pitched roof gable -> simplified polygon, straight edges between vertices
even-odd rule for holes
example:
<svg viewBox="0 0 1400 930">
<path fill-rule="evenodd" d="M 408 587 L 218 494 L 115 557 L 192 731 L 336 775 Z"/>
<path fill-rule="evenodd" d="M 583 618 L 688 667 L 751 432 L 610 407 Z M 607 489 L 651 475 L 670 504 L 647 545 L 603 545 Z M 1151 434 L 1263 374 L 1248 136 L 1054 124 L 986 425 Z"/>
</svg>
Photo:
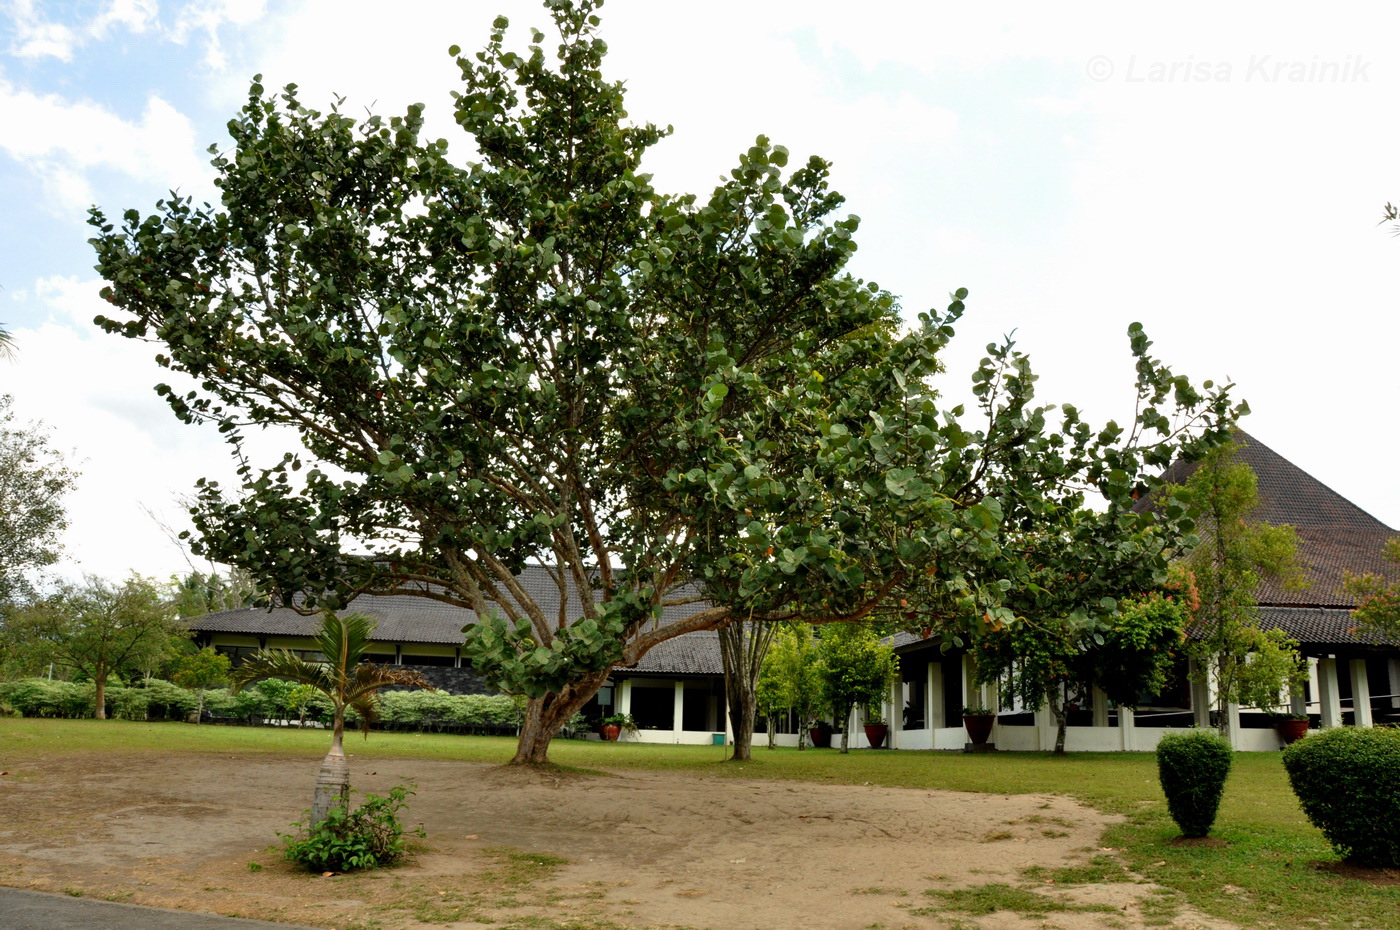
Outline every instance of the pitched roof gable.
<svg viewBox="0 0 1400 930">
<path fill-rule="evenodd" d="M 1259 505 L 1251 517 L 1256 521 L 1295 526 L 1308 586 L 1298 590 L 1286 590 L 1274 581 L 1262 581 L 1255 595 L 1262 606 L 1354 607 L 1355 599 L 1343 591 L 1341 585 L 1344 570 L 1395 574 L 1396 566 L 1384 559 L 1383 544 L 1398 533 L 1242 430 L 1235 431 L 1240 447 L 1235 460 L 1251 466 L 1258 478 Z M 1169 481 L 1182 484 L 1198 466 L 1176 461 L 1163 476 Z"/>
</svg>

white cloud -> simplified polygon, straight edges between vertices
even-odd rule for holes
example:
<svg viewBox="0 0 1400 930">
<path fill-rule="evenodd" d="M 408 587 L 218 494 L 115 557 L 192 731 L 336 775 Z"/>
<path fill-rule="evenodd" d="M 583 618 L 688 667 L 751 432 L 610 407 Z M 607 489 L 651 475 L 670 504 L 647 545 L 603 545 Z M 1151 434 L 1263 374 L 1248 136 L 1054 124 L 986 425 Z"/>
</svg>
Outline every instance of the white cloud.
<svg viewBox="0 0 1400 930">
<path fill-rule="evenodd" d="M 177 529 L 186 525 L 175 495 L 191 491 L 196 478 L 211 471 L 226 473 L 228 458 L 214 432 L 180 425 L 151 387 L 169 373 L 154 366 L 152 346 L 100 333 L 90 322 L 106 305 L 96 296 L 102 282 L 72 278 L 38 280 L 28 293 L 11 295 L 50 313 L 50 322 L 14 330 L 18 356 L 0 372 L 0 389 L 12 394 L 22 417 L 41 420 L 49 427 L 54 444 L 82 474 L 68 504 L 71 521 L 65 540 L 70 557 L 58 569 L 68 578 L 87 572 L 118 578 L 132 570 L 161 575 L 185 569 L 184 556 L 146 512 L 147 507 Z"/>
<path fill-rule="evenodd" d="M 262 17 L 266 11 L 265 0 L 205 0 L 201 2 L 192 3 L 182 8 L 168 34 L 172 41 L 183 44 L 193 35 L 201 35 L 205 44 L 205 63 L 211 70 L 220 71 L 227 65 L 219 31 L 226 26 L 245 27 Z"/>
<path fill-rule="evenodd" d="M 141 34 L 147 32 L 158 24 L 158 5 L 156 0 L 111 0 L 103 10 L 92 20 L 88 23 L 85 30 L 88 36 L 97 39 L 104 39 L 113 28 L 118 25 L 124 27 L 133 34 Z"/>
<path fill-rule="evenodd" d="M 74 48 L 79 41 L 73 30 L 62 24 L 41 19 L 32 0 L 12 0 L 10 6 L 15 36 L 9 52 L 19 58 L 38 58 L 51 57 L 66 61 L 71 60 Z"/>
<path fill-rule="evenodd" d="M 96 169 L 112 169 L 135 179 L 153 181 L 190 193 L 207 189 L 209 171 L 199 153 L 191 121 L 159 96 L 149 97 L 139 122 L 129 122 L 92 101 L 71 101 L 52 94 L 38 95 L 0 80 L 0 119 L 5 125 L 26 127 L 28 131 L 0 134 L 0 149 L 26 165 L 42 179 L 52 199 L 48 209 L 64 212 L 79 211 L 94 202 L 88 176 Z"/>
</svg>

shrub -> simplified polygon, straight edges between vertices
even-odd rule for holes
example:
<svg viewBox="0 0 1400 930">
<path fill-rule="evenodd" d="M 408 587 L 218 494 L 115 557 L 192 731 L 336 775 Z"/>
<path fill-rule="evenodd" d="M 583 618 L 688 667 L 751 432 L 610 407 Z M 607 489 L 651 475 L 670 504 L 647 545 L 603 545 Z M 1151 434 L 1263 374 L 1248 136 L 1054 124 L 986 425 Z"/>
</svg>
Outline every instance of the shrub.
<svg viewBox="0 0 1400 930">
<path fill-rule="evenodd" d="M 92 717 L 95 688 L 91 683 L 82 684 L 38 678 L 29 678 L 0 684 L 0 702 L 25 717 Z"/>
<path fill-rule="evenodd" d="M 523 704 L 515 698 L 504 695 L 451 695 L 440 691 L 384 691 L 379 697 L 378 718 L 383 725 L 398 728 L 415 728 L 447 725 L 463 727 L 518 724 L 523 717 Z M 347 724 L 358 724 L 358 717 L 347 713 Z"/>
<path fill-rule="evenodd" d="M 403 786 L 396 786 L 384 797 L 366 795 L 363 804 L 353 811 L 349 810 L 348 798 L 342 798 L 340 804 L 333 805 L 327 817 L 314 829 L 301 834 L 283 837 L 285 858 L 315 872 L 371 869 L 392 865 L 405 855 L 404 829 L 397 815 L 411 792 Z M 426 835 L 420 826 L 410 834 L 421 837 Z M 298 823 L 293 825 L 300 829 L 305 825 Z"/>
<path fill-rule="evenodd" d="M 1337 852 L 1351 862 L 1374 867 L 1400 868 L 1400 729 L 1333 728 L 1295 742 L 1284 751 L 1283 760 L 1292 787 L 1307 817 L 1323 834 Z"/>
<path fill-rule="evenodd" d="M 187 720 L 198 704 L 198 698 L 195 693 L 170 682 L 159 679 L 152 679 L 144 683 L 141 689 L 146 693 L 148 700 L 148 708 L 147 719 L 158 720 L 164 719 Z"/>
<path fill-rule="evenodd" d="M 108 700 L 112 708 L 112 717 L 129 720 L 143 721 L 148 719 L 150 697 L 144 688 L 124 688 L 119 691 L 112 693 Z"/>
<path fill-rule="evenodd" d="M 1179 733 L 1167 733 L 1161 738 L 1156 751 L 1160 781 L 1167 800 L 1170 815 L 1186 837 L 1203 837 L 1207 835 L 1216 817 L 1233 757 L 1233 752 L 1229 743 L 1213 731 L 1189 730 Z"/>
</svg>

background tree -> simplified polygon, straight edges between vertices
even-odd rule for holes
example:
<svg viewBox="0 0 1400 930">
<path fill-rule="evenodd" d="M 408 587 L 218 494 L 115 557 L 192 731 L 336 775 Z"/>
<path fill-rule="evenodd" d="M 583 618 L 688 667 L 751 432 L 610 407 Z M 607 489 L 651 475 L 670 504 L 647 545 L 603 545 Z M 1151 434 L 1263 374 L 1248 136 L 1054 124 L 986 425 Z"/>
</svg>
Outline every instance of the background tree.
<svg viewBox="0 0 1400 930">
<path fill-rule="evenodd" d="M 1031 712 L 1048 705 L 1057 728 L 1054 754 L 1064 754 L 1069 700 L 1082 689 L 1102 688 L 1108 698 L 1120 706 L 1135 707 L 1141 695 L 1159 692 L 1180 652 L 1189 615 L 1185 605 L 1166 594 L 1155 592 L 1119 602 L 1118 612 L 1091 625 L 1082 617 L 1027 618 L 1020 624 L 990 628 L 976 639 L 973 651 L 979 682 L 999 684 L 1001 704 L 1010 708 L 1017 701 Z"/>
<path fill-rule="evenodd" d="M 369 592 L 424 596 L 473 609 L 482 620 L 465 631 L 464 655 L 497 687 L 530 698 L 514 762 L 544 763 L 550 738 L 601 686 L 614 664 L 633 664 L 661 641 L 735 620 L 862 620 L 913 579 L 970 605 L 993 605 L 999 500 L 991 488 L 1022 481 L 1016 452 L 1038 415 L 1024 407 L 1030 391 L 985 397 L 976 430 L 937 406 L 931 382 L 967 292 L 903 336 L 893 297 L 844 273 L 858 221 L 832 218 L 841 204 L 820 158 L 788 171 L 788 151 L 760 137 L 710 198 L 660 196 L 640 169 L 641 157 L 665 132 L 626 124 L 621 84 L 605 80 L 593 2 L 549 3 L 559 39 L 552 61 L 538 32 L 525 55 L 506 50 L 501 18 L 481 54 L 463 58 L 454 116 L 475 144 L 477 164 L 454 165 L 443 142 L 419 142 L 422 107 L 389 121 L 308 110 L 291 87 L 274 99 L 257 83 L 231 128 L 235 149 L 214 159 L 223 207 L 203 209 L 177 198 L 148 218 L 128 210 L 119 231 L 94 209 L 98 263 L 116 316 L 99 321 L 108 331 L 164 343 L 161 364 L 194 377 L 194 397 L 160 387 L 179 418 L 218 424 L 243 462 L 236 494 L 204 482 L 194 514 L 197 554 L 248 570 L 274 601 L 310 610 Z M 1073 417 L 1054 468 L 1092 483 L 1141 474 L 1143 455 L 1172 454 L 1177 427 L 1140 420 L 1162 440 L 1129 448 L 1121 430 L 1093 431 Z M 1139 383 L 1173 397 L 1186 418 L 1212 436 L 1231 415 L 1224 393 L 1202 394 L 1138 351 Z M 262 468 L 241 444 L 247 426 L 293 428 L 304 448 Z M 558 607 L 535 600 L 515 579 L 528 561 L 551 572 Z M 1008 366 L 1027 384 L 1030 371 L 1008 346 L 977 377 L 994 383 Z M 705 600 L 706 606 L 677 623 L 657 624 L 664 607 Z"/>
<path fill-rule="evenodd" d="M 310 826 L 312 830 L 325 819 L 333 804 L 345 805 L 348 801 L 349 771 L 343 748 L 343 734 L 346 708 L 352 708 L 357 715 L 366 738 L 376 715 L 379 691 L 386 687 L 413 687 L 433 689 L 421 673 L 406 669 L 385 667 L 363 662 L 374 627 L 373 619 L 361 613 L 340 617 L 330 611 L 325 611 L 315 640 L 325 662 L 310 662 L 286 650 L 260 650 L 231 673 L 231 691 L 236 694 L 249 684 L 267 678 L 276 678 L 309 686 L 329 700 L 332 706 L 332 745 L 323 761 L 316 781 Z"/>
<path fill-rule="evenodd" d="M 23 425 L 16 422 L 12 397 L 0 394 L 0 604 L 21 600 L 33 594 L 34 572 L 56 562 L 61 551 L 59 537 L 67 525 L 64 498 L 75 486 L 76 473 L 66 467 L 60 455 L 52 448 L 45 432 L 37 424 Z"/>
<path fill-rule="evenodd" d="M 1357 597 L 1357 606 L 1353 611 L 1353 616 L 1359 623 L 1360 631 L 1380 637 L 1400 638 L 1400 578 L 1393 579 L 1378 573 L 1354 573 L 1347 570 L 1344 574 L 1344 589 Z M 1389 539 L 1385 546 L 1385 557 L 1400 566 L 1400 537 Z"/>
<path fill-rule="evenodd" d="M 1011 623 L 989 613 L 971 627 L 971 648 L 980 682 L 1000 684 L 1002 702 L 1009 707 L 1017 700 L 1032 711 L 1048 705 L 1057 727 L 1055 753 L 1063 753 L 1067 722 L 1066 706 L 1074 687 L 1103 687 L 1120 704 L 1134 705 L 1141 691 L 1163 678 L 1179 647 L 1187 620 L 1186 601 L 1166 600 L 1170 563 L 1195 541 L 1181 504 L 1165 501 L 1158 515 L 1135 512 L 1119 503 L 1101 511 L 1081 506 L 1083 496 L 1073 495 L 1059 504 L 1043 505 L 1037 517 L 1011 532 L 1002 550 L 1018 564 L 1017 580 L 1007 593 L 1004 606 L 1020 621 Z"/>
<path fill-rule="evenodd" d="M 160 662 L 172 650 L 172 638 L 189 635 L 187 629 L 176 620 L 158 585 L 134 574 L 119 586 L 90 575 L 80 584 L 62 584 L 54 593 L 12 612 L 3 634 L 13 651 L 27 656 L 30 667 L 51 663 L 92 679 L 96 687 L 94 717 L 105 719 L 105 688 L 110 675 L 134 672 Z"/>
<path fill-rule="evenodd" d="M 231 665 L 230 658 L 207 646 L 195 652 L 176 658 L 172 664 L 171 681 L 181 687 L 198 692 L 198 700 L 195 719 L 196 723 L 201 722 L 205 698 L 207 690 L 225 684 L 229 679 Z"/>
<path fill-rule="evenodd" d="M 15 343 L 12 335 L 7 328 L 0 326 L 0 359 L 8 360 L 13 358 L 15 354 Z"/>
<path fill-rule="evenodd" d="M 1197 518 L 1203 540 L 1182 562 L 1194 577 L 1200 599 L 1190 650 L 1215 691 L 1220 734 L 1229 737 L 1227 704 L 1264 707 L 1277 706 L 1282 688 L 1303 682 L 1306 668 L 1295 643 L 1279 630 L 1260 631 L 1255 588 L 1263 578 L 1272 578 L 1289 588 L 1306 584 L 1297 555 L 1297 537 L 1293 528 L 1254 521 L 1250 516 L 1258 505 L 1257 476 L 1247 464 L 1234 460 L 1237 444 L 1231 443 L 1211 451 L 1182 485 L 1167 486 L 1161 493 L 1177 497 Z"/>
<path fill-rule="evenodd" d="M 815 722 L 822 703 L 821 660 L 811 625 L 803 623 L 787 623 L 777 625 L 769 652 L 764 662 L 757 690 L 766 709 L 771 748 L 779 714 L 791 712 L 796 719 L 799 751 L 806 748 L 808 730 Z"/>
<path fill-rule="evenodd" d="M 208 572 L 194 571 L 182 576 L 172 576 L 170 583 L 171 599 L 177 616 L 183 619 L 193 619 L 217 612 L 253 606 L 259 600 L 256 584 L 245 570 L 233 568 L 224 573 L 214 570 Z"/>
<path fill-rule="evenodd" d="M 848 753 L 852 714 L 855 707 L 885 701 L 898 674 L 898 661 L 890 645 L 883 640 L 877 630 L 868 625 L 838 623 L 824 626 L 817 644 L 819 658 L 818 673 L 821 683 L 823 700 L 842 729 L 841 752 Z"/>
</svg>

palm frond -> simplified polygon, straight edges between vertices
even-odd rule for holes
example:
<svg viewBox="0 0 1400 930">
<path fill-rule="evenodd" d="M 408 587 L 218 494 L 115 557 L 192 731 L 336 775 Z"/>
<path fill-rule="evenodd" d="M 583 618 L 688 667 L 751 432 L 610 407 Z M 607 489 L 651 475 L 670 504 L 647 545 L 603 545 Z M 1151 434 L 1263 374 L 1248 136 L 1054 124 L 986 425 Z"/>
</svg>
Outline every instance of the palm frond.
<svg viewBox="0 0 1400 930">
<path fill-rule="evenodd" d="M 369 646 L 375 623 L 374 619 L 364 614 L 350 614 L 343 617 L 337 616 L 333 611 L 327 610 L 323 614 L 321 627 L 314 637 L 330 668 L 348 679 L 350 670 L 359 665 Z"/>
<path fill-rule="evenodd" d="M 230 673 L 230 691 L 235 694 L 253 682 L 269 678 L 280 678 L 313 686 L 329 696 L 333 694 L 335 684 L 325 665 L 308 661 L 284 649 L 264 649 L 253 655 Z"/>
<path fill-rule="evenodd" d="M 394 686 L 430 690 L 436 690 L 421 673 L 414 670 L 376 665 L 372 663 L 363 663 L 354 670 L 347 687 L 347 700 L 353 700 L 361 694 L 372 693 L 382 688 Z"/>
<path fill-rule="evenodd" d="M 378 694 L 374 692 L 367 692 L 359 695 L 347 702 L 347 708 L 355 711 L 358 716 L 359 726 L 365 738 L 367 739 L 372 725 L 378 718 Z"/>
</svg>

